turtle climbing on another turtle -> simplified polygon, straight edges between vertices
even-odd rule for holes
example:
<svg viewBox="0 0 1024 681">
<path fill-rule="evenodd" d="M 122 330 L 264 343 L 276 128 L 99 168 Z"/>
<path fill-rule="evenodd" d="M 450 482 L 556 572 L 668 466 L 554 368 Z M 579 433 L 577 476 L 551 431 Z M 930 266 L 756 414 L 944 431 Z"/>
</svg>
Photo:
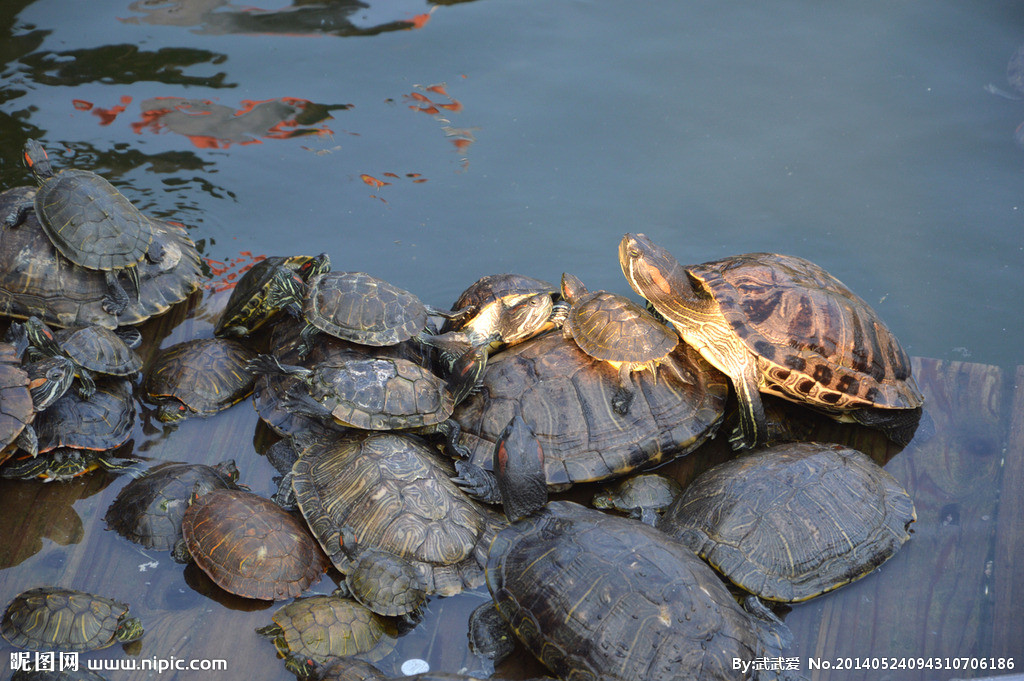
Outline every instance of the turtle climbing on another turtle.
<svg viewBox="0 0 1024 681">
<path fill-rule="evenodd" d="M 908 444 L 920 419 L 924 398 L 911 373 L 910 358 L 873 309 L 864 301 L 822 268 L 802 258 L 771 253 L 744 254 L 684 268 L 669 252 L 642 234 L 625 234 L 619 245 L 620 266 L 629 284 L 675 326 L 685 343 L 699 350 L 708 361 L 729 376 L 740 405 L 740 428 L 729 438 L 736 449 L 765 445 L 768 435 L 760 393 L 765 392 L 808 405 L 832 417 L 881 429 L 894 443 Z"/>
<path fill-rule="evenodd" d="M 119 642 L 126 643 L 141 639 L 144 629 L 137 618 L 129 617 L 129 606 L 112 599 L 80 591 L 52 586 L 32 588 L 16 596 L 7 606 L 0 627 L 3 638 L 16 647 L 32 650 L 55 650 L 80 652 L 103 649 Z"/>
<path fill-rule="evenodd" d="M 153 238 L 153 228 L 149 219 L 144 215 L 108 181 L 91 171 L 76 169 L 54 172 L 44 149 L 37 141 L 29 139 L 24 146 L 24 159 L 39 184 L 33 203 L 20 205 L 6 217 L 5 224 L 15 226 L 23 222 L 27 210 L 34 209 L 41 225 L 58 251 L 66 258 L 80 267 L 104 272 L 109 290 L 103 304 L 104 310 L 114 316 L 118 315 L 128 306 L 130 299 L 118 279 L 118 273 L 125 273 L 134 286 L 137 300 L 141 298 L 137 265 L 149 254 Z"/>
</svg>

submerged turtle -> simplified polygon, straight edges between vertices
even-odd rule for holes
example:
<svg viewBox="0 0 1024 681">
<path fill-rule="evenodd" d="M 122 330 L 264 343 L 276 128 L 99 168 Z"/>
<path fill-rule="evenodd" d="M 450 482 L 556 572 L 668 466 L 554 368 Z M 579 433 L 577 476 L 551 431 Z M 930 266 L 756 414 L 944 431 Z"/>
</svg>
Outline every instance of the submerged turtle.
<svg viewBox="0 0 1024 681">
<path fill-rule="evenodd" d="M 270 601 L 297 597 L 321 577 L 329 565 L 328 560 L 303 524 L 274 503 L 255 494 L 237 489 L 214 489 L 193 500 L 182 520 L 183 541 L 175 548 L 175 558 L 186 559 L 186 552 L 215 583 L 226 591 L 243 597 Z"/>
<path fill-rule="evenodd" d="M 658 523 L 659 528 L 688 546 L 740 587 L 767 600 L 790 602 L 806 600 L 863 577 L 890 558 L 909 537 L 908 528 L 916 518 L 913 502 L 899 482 L 864 454 L 840 445 L 801 443 L 776 446 L 741 456 L 710 469 L 693 481 Z"/>
<path fill-rule="evenodd" d="M 647 371 L 630 375 L 635 396 L 626 415 L 612 409 L 612 397 L 621 389 L 618 372 L 602 361 L 589 356 L 560 334 L 554 333 L 529 340 L 498 355 L 484 373 L 480 390 L 465 400 L 452 415 L 462 427 L 459 442 L 469 450 L 469 462 L 459 462 L 460 480 L 473 496 L 493 503 L 499 499 L 490 471 L 493 449 L 503 428 L 516 413 L 530 425 L 544 449 L 547 484 L 560 488 L 576 483 L 614 478 L 685 455 L 714 435 L 722 419 L 728 388 L 725 378 L 685 344 L 680 344 L 656 370 L 656 381 Z M 672 371 L 663 364 L 673 363 Z"/>
<path fill-rule="evenodd" d="M 629 379 L 630 372 L 647 370 L 656 378 L 656 368 L 660 363 L 671 369 L 675 365 L 667 360 L 679 341 L 678 335 L 637 304 L 627 298 L 605 291 L 589 292 L 580 280 L 573 275 L 564 272 L 561 287 L 563 299 L 570 304 L 562 328 L 565 336 L 575 341 L 584 352 L 597 359 L 607 362 L 619 371 L 621 390 L 613 399 L 612 405 L 618 413 L 627 413 L 633 395 Z"/>
<path fill-rule="evenodd" d="M 754 615 L 740 607 L 716 574 L 687 547 L 652 527 L 568 502 L 545 502 L 537 460 L 544 457 L 544 450 L 521 421 L 512 420 L 495 452 L 495 468 L 511 480 L 502 486 L 505 507 L 517 506 L 525 515 L 498 534 L 490 546 L 486 569 L 486 583 L 499 613 L 518 638 L 559 678 L 584 678 L 605 681 L 674 681 L 699 669 L 699 678 L 710 680 L 747 678 L 732 663 L 764 655 L 779 655 L 790 638 L 789 629 L 761 605 Z M 518 498 L 523 489 L 529 492 L 528 498 Z"/>
<path fill-rule="evenodd" d="M 769 253 L 746 254 L 684 268 L 669 252 L 641 234 L 626 234 L 618 246 L 621 268 L 634 290 L 649 300 L 676 328 L 683 340 L 730 377 L 740 403 L 740 430 L 730 438 L 735 448 L 751 447 L 766 443 L 767 432 L 760 392 L 766 392 L 809 405 L 840 420 L 851 420 L 883 430 L 889 438 L 903 446 L 909 442 L 920 418 L 923 397 L 911 373 L 910 359 L 895 337 L 868 304 L 822 268 L 802 258 Z"/>
<path fill-rule="evenodd" d="M 233 461 L 229 460 L 213 466 L 170 462 L 157 465 L 131 481 L 120 491 L 106 513 L 105 519 L 109 527 L 128 539 L 145 547 L 160 550 L 172 550 L 181 538 L 182 518 L 194 493 L 201 495 L 215 489 L 236 489 L 239 473 Z"/>
<path fill-rule="evenodd" d="M 126 273 L 134 285 L 137 301 L 141 298 L 137 265 L 149 252 L 154 238 L 151 221 L 144 215 L 108 181 L 91 171 L 71 169 L 54 173 L 45 151 L 39 143 L 30 139 L 25 143 L 24 158 L 40 186 L 32 204 L 23 204 L 7 216 L 6 225 L 15 226 L 22 222 L 28 210 L 33 207 L 41 225 L 58 251 L 70 261 L 83 268 L 104 271 L 109 291 L 103 302 L 104 310 L 117 317 L 127 306 L 130 299 L 117 278 L 120 272 Z"/>
<path fill-rule="evenodd" d="M 0 628 L 3 637 L 14 646 L 34 650 L 88 651 L 105 648 L 118 642 L 125 643 L 137 640 L 144 634 L 140 620 L 128 616 L 128 606 L 112 599 L 79 591 L 49 586 L 31 589 L 20 594 L 7 606 Z"/>
<path fill-rule="evenodd" d="M 660 515 L 682 494 L 683 488 L 676 480 L 663 475 L 649 473 L 636 475 L 607 485 L 593 497 L 591 503 L 596 508 L 604 510 L 614 510 L 628 514 L 630 517 L 640 519 L 643 523 L 654 526 Z"/>
<path fill-rule="evenodd" d="M 304 518 L 336 567 L 347 576 L 352 592 L 353 574 L 371 567 L 380 555 L 362 566 L 363 558 L 370 550 L 390 554 L 393 560 L 412 566 L 425 594 L 451 595 L 482 583 L 482 564 L 488 545 L 501 521 L 466 497 L 450 480 L 451 468 L 438 459 L 433 449 L 417 437 L 398 433 L 375 433 L 328 438 L 305 445 L 293 468 L 291 484 Z"/>
<path fill-rule="evenodd" d="M 136 324 L 166 311 L 198 288 L 201 278 L 201 260 L 194 244 L 183 227 L 162 220 L 151 220 L 154 241 L 149 254 L 160 253 L 160 258 L 153 262 L 145 257 L 137 266 L 141 295 L 138 301 L 129 299 L 128 306 L 115 316 L 104 310 L 103 305 L 109 290 L 103 272 L 79 267 L 59 254 L 42 229 L 34 211 L 29 211 L 21 225 L 15 228 L 0 223 L 0 313 L 22 319 L 35 315 L 48 324 L 63 327 L 95 324 L 111 329 L 124 325 Z M 35 191 L 29 187 L 16 187 L 0 193 L 0 216 L 22 204 L 31 203 Z"/>
<path fill-rule="evenodd" d="M 214 332 L 215 336 L 248 336 L 269 320 L 280 308 L 269 305 L 267 299 L 272 288 L 276 287 L 283 291 L 290 291 L 293 296 L 301 296 L 302 283 L 315 274 L 330 270 L 330 257 L 325 253 L 318 256 L 272 256 L 258 262 L 241 277 L 234 288 L 223 312 L 215 325 Z"/>
<path fill-rule="evenodd" d="M 280 656 L 284 658 L 286 668 L 301 679 L 310 678 L 317 666 L 326 664 L 338 658 L 356 658 L 372 662 L 382 659 L 394 649 L 398 634 L 395 622 L 372 612 L 353 600 L 335 595 L 318 595 L 298 599 L 276 611 L 272 617 L 273 624 L 256 629 L 256 633 L 272 640 Z"/>
<path fill-rule="evenodd" d="M 157 418 L 164 422 L 172 422 L 195 415 L 208 416 L 228 408 L 252 393 L 255 377 L 246 367 L 256 354 L 234 339 L 211 339 L 195 339 L 176 344 L 162 350 L 149 366 L 144 385 L 148 398 L 159 404 Z"/>
</svg>

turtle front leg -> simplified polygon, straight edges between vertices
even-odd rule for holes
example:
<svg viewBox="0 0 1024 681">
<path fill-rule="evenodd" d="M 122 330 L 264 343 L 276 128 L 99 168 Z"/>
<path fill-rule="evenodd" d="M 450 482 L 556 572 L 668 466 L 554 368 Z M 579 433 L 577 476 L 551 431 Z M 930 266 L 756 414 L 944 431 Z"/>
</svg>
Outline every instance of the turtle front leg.
<svg viewBox="0 0 1024 681">
<path fill-rule="evenodd" d="M 499 504 L 501 500 L 499 489 L 494 474 L 477 465 L 464 460 L 456 460 L 455 465 L 458 475 L 451 478 L 458 487 L 470 497 L 484 503 L 493 504 Z"/>
<path fill-rule="evenodd" d="M 92 397 L 96 390 L 96 384 L 91 372 L 83 367 L 78 367 L 77 374 L 79 382 L 78 392 L 81 397 L 86 400 Z"/>
<path fill-rule="evenodd" d="M 130 300 L 129 296 L 120 282 L 115 271 L 105 271 L 105 277 L 108 288 L 108 293 L 103 297 L 102 308 L 107 314 L 117 317 L 121 315 L 129 304 Z"/>
<path fill-rule="evenodd" d="M 733 449 L 738 450 L 763 446 L 768 442 L 768 429 L 759 387 L 759 379 L 754 361 L 751 356 L 736 372 L 728 372 L 736 391 L 739 405 L 740 426 L 731 433 L 729 440 Z"/>
<path fill-rule="evenodd" d="M 619 367 L 619 385 L 611 399 L 611 405 L 615 413 L 622 416 L 627 415 L 635 395 L 635 390 L 632 380 L 632 368 L 631 364 L 627 362 L 623 362 Z"/>
<path fill-rule="evenodd" d="M 8 213 L 4 220 L 4 225 L 11 228 L 16 227 L 24 222 L 27 215 L 28 211 L 34 207 L 34 201 L 28 201 L 17 205 Z"/>
</svg>

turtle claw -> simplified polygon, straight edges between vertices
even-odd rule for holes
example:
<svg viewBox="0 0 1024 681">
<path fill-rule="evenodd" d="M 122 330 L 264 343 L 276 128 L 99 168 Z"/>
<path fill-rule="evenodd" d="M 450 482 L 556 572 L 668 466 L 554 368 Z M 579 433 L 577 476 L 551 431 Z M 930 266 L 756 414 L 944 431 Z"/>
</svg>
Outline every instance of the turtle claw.
<svg viewBox="0 0 1024 681">
<path fill-rule="evenodd" d="M 611 400 L 611 405 L 615 413 L 621 416 L 627 415 L 634 397 L 634 391 L 623 388 L 621 388 L 616 391 Z"/>
<path fill-rule="evenodd" d="M 472 498 L 485 503 L 495 504 L 500 502 L 500 497 L 495 476 L 478 465 L 462 460 L 456 460 L 455 465 L 457 476 L 450 478 L 462 491 Z"/>
</svg>

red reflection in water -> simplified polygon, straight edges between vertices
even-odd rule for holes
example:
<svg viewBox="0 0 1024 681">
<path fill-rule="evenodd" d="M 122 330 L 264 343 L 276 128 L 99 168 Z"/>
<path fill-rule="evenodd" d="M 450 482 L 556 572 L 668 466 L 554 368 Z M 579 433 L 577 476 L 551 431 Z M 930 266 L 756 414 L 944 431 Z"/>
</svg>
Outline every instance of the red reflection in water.
<svg viewBox="0 0 1024 681">
<path fill-rule="evenodd" d="M 267 255 L 255 255 L 250 251 L 241 251 L 238 257 L 233 258 L 226 262 L 208 257 L 203 258 L 210 270 L 211 278 L 205 285 L 211 292 L 216 293 L 234 288 L 238 279 L 255 264 L 266 259 Z"/>
<path fill-rule="evenodd" d="M 403 96 L 411 110 L 430 115 L 442 124 L 442 130 L 452 143 L 458 153 L 463 154 L 467 153 L 468 149 L 475 141 L 474 128 L 462 128 L 451 126 L 451 119 L 444 117 L 448 114 L 461 113 L 463 109 L 463 104 L 448 93 L 446 84 L 441 83 L 427 86 L 416 86 L 417 89 Z M 468 165 L 468 159 L 464 155 L 461 160 L 461 166 L 464 170 Z"/>
<path fill-rule="evenodd" d="M 102 108 L 96 107 L 93 103 L 86 100 L 77 99 L 73 99 L 72 104 L 75 109 L 81 111 L 90 111 L 95 115 L 100 118 L 100 125 L 105 126 L 109 125 L 115 120 L 117 116 L 125 111 L 128 104 L 132 103 L 132 97 L 123 95 L 120 99 L 120 104 L 109 108 Z"/>
</svg>

